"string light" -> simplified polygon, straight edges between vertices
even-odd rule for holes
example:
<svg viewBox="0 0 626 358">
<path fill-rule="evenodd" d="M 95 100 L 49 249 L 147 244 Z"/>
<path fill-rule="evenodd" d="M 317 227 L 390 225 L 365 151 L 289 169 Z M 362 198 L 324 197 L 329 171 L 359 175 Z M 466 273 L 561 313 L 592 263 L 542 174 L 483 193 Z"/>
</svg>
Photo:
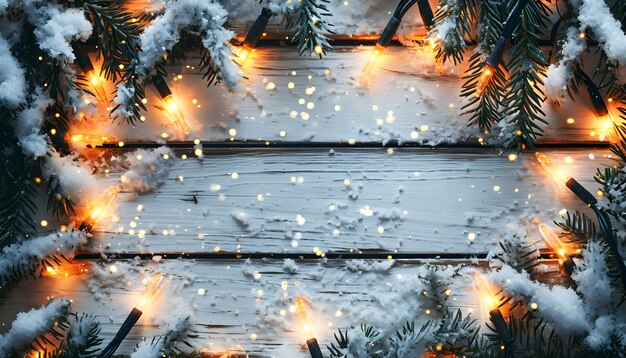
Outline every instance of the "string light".
<svg viewBox="0 0 626 358">
<path fill-rule="evenodd" d="M 509 332 L 507 324 L 497 303 L 497 296 L 492 292 L 490 284 L 478 271 L 474 271 L 474 279 L 481 303 L 487 310 L 496 332 L 504 345 L 504 357 L 512 357 L 513 353 L 513 339 Z"/>
<path fill-rule="evenodd" d="M 257 46 L 258 42 L 263 35 L 270 18 L 274 15 L 269 8 L 263 7 L 261 14 L 257 18 L 249 30 L 244 40 L 241 48 L 238 55 L 241 59 L 245 59 L 252 50 Z"/>
<path fill-rule="evenodd" d="M 147 287 L 140 300 L 135 306 L 122 324 L 114 337 L 108 345 L 102 350 L 98 356 L 98 358 L 110 358 L 115 352 L 125 338 L 141 316 L 146 305 L 158 294 L 163 277 L 161 273 L 158 273 L 149 281 Z"/>
<path fill-rule="evenodd" d="M 613 235 L 613 229 L 610 219 L 606 213 L 597 207 L 597 199 L 585 188 L 576 180 L 565 174 L 563 170 L 559 168 L 551 162 L 549 158 L 537 151 L 536 156 L 539 161 L 554 178 L 565 182 L 566 186 L 585 204 L 594 211 L 598 220 L 600 228 L 607 243 L 617 263 L 620 273 L 622 283 L 626 288 L 626 266 L 618 249 L 616 241 Z"/>
<path fill-rule="evenodd" d="M 560 239 L 557 235 L 544 224 L 539 224 L 539 230 L 541 235 L 548 248 L 552 250 L 557 254 L 559 262 L 563 267 L 567 274 L 571 276 L 575 268 L 575 264 L 571 257 L 576 254 L 571 252 L 568 248 Z"/>
<path fill-rule="evenodd" d="M 518 1 L 505 21 L 502 32 L 495 45 L 491 51 L 487 60 L 483 67 L 482 72 L 477 84 L 475 93 L 476 97 L 481 97 L 496 72 L 498 66 L 502 59 L 508 39 L 512 36 L 513 32 L 519 21 L 523 8 L 525 7 L 529 0 L 518 0 Z"/>
<path fill-rule="evenodd" d="M 97 135 L 91 134 L 66 134 L 66 140 L 67 142 L 84 144 L 88 147 L 92 148 L 97 146 L 101 146 L 103 144 L 107 142 L 113 142 L 117 141 L 116 137 L 112 136 Z"/>
<path fill-rule="evenodd" d="M 434 25 L 434 16 L 429 4 L 428 0 L 401 0 L 380 36 L 378 39 L 374 49 L 370 55 L 361 75 L 360 80 L 363 82 L 367 82 L 373 73 L 375 65 L 381 53 L 388 47 L 397 31 L 401 22 L 403 17 L 416 2 L 418 3 L 419 12 L 423 23 L 428 30 Z"/>
<path fill-rule="evenodd" d="M 590 77 L 583 71 L 579 69 L 578 73 L 580 74 L 582 81 L 588 92 L 595 113 L 600 123 L 599 134 L 599 138 L 602 142 L 608 135 L 611 140 L 611 130 L 613 126 L 613 120 L 607 105 L 602 96 L 599 89 Z"/>
<path fill-rule="evenodd" d="M 80 275 L 88 272 L 91 265 L 89 262 L 79 262 L 81 263 L 73 262 L 65 263 L 61 265 L 47 265 L 41 274 L 44 277 L 60 277 L 64 278 L 67 277 Z"/>
<path fill-rule="evenodd" d="M 95 201 L 92 207 L 87 210 L 89 214 L 88 218 L 84 219 L 79 228 L 79 230 L 86 230 L 88 233 L 92 229 L 102 214 L 102 213 L 107 211 L 110 206 L 119 192 L 119 188 L 115 185 L 108 188 L 107 192 L 97 201 Z"/>
<path fill-rule="evenodd" d="M 301 296 L 297 296 L 295 299 L 295 315 L 300 325 L 302 332 L 307 339 L 306 343 L 312 358 L 323 358 L 323 356 L 319 345 L 314 335 L 313 327 L 313 323 L 307 311 L 306 306 L 310 305 L 310 302 L 305 298 Z"/>
<path fill-rule="evenodd" d="M 171 91 L 164 78 L 160 75 L 153 76 L 153 83 L 159 94 L 163 100 L 163 105 L 157 107 L 166 113 L 183 134 L 187 134 L 190 133 L 190 129 L 180 106 L 176 98 Z"/>
<path fill-rule="evenodd" d="M 109 102 L 108 94 L 105 87 L 106 83 L 106 80 L 96 73 L 93 65 L 88 55 L 82 45 L 75 41 L 72 44 L 73 51 L 75 56 L 76 62 L 88 81 L 90 87 L 98 101 L 105 103 Z"/>
</svg>

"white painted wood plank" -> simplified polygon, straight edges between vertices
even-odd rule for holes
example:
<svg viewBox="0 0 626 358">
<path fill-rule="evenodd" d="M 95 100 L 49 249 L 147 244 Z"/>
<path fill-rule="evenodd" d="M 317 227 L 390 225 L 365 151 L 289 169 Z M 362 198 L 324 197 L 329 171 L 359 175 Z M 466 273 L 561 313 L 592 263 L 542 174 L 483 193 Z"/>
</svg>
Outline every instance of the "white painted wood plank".
<svg viewBox="0 0 626 358">
<path fill-rule="evenodd" d="M 569 210 L 583 209 L 574 196 L 548 178 L 532 154 L 524 154 L 514 163 L 492 151 L 398 149 L 392 154 L 376 149 L 368 150 L 346 149 L 331 155 L 323 150 L 279 151 L 235 151 L 224 153 L 207 152 L 204 159 L 176 160 L 165 184 L 152 193 L 139 196 L 123 193 L 118 196 L 117 223 L 103 217 L 94 229 L 95 238 L 87 251 L 124 252 L 211 252 L 216 246 L 227 252 L 312 252 L 316 247 L 323 251 L 359 249 L 380 249 L 405 252 L 485 253 L 489 251 L 502 235 L 510 234 L 506 224 L 526 225 L 538 216 L 549 222 L 558 218 L 558 211 L 565 207 Z M 545 153 L 562 165 L 594 193 L 598 186 L 592 179 L 597 167 L 613 164 L 608 151 L 576 151 L 552 150 Z M 469 232 L 477 233 L 477 239 L 471 243 L 466 239 Z M 129 235 L 130 222 L 135 222 L 134 235 Z M 536 235 L 536 228 L 529 225 L 530 235 Z M 139 230 L 145 230 L 145 238 L 138 238 Z M 143 205 L 144 211 L 136 211 L 139 204 Z M 239 223 L 233 216 L 242 215 Z M 229 175 L 239 173 L 236 180 Z M 593 152 L 595 160 L 587 158 Z M 573 161 L 566 165 L 565 157 Z M 192 201 L 195 194 L 198 204 Z"/>
<path fill-rule="evenodd" d="M 436 65 L 430 49 L 389 48 L 384 54 L 368 88 L 359 85 L 357 80 L 368 57 L 371 47 L 337 48 L 322 60 L 308 57 L 300 57 L 293 48 L 259 48 L 245 62 L 242 68 L 247 79 L 243 80 L 238 91 L 231 95 L 221 86 L 207 88 L 197 69 L 198 58 L 191 56 L 184 64 L 168 67 L 173 76 L 183 75 L 181 80 L 171 81 L 171 86 L 192 130 L 188 135 L 181 133 L 167 116 L 153 106 L 162 103 L 153 88 L 148 88 L 146 121 L 135 128 L 112 122 L 104 107 L 98 115 L 88 115 L 89 120 L 73 123 L 72 133 L 107 134 L 125 141 L 141 140 L 146 141 L 162 140 L 161 135 L 166 131 L 169 140 L 178 139 L 226 140 L 230 138 L 299 141 L 330 141 L 345 142 L 350 139 L 383 143 L 390 139 L 418 141 L 429 143 L 476 141 L 482 134 L 475 128 L 466 128 L 468 116 L 462 114 L 461 108 L 465 102 L 459 96 L 464 65 L 456 66 L 449 64 L 441 68 Z M 546 135 L 541 140 L 575 143 L 598 139 L 589 135 L 589 131 L 602 127 L 592 111 L 584 90 L 576 103 L 567 102 L 557 108 L 547 104 L 543 107 L 549 126 L 545 127 Z M 576 118 L 573 125 L 565 124 L 568 117 Z M 306 90 L 315 87 L 315 92 L 308 96 Z M 268 83 L 274 83 L 275 89 L 267 90 Z M 297 115 L 296 119 L 289 116 L 293 110 Z M 287 87 L 291 81 L 294 85 L 293 90 Z M 388 120 L 390 110 L 394 117 Z M 315 108 L 307 108 L 310 102 Z M 379 110 L 372 109 L 375 104 Z"/>
<path fill-rule="evenodd" d="M 45 303 L 51 297 L 72 299 L 72 311 L 92 313 L 102 325 L 102 336 L 107 344 L 141 295 L 142 288 L 141 279 L 158 271 L 166 275 L 161 291 L 155 302 L 146 308 L 143 316 L 116 353 L 123 355 L 129 354 L 142 339 L 164 333 L 165 326 L 179 310 L 185 310 L 193 315 L 199 337 L 190 341 L 205 351 L 217 352 L 240 347 L 253 356 L 305 357 L 308 353 L 301 346 L 304 342 L 289 308 L 295 295 L 301 294 L 313 299 L 316 335 L 323 347 L 331 341 L 334 329 L 360 323 L 364 320 L 386 319 L 391 315 L 399 315 L 405 319 L 414 319 L 421 323 L 433 316 L 424 314 L 426 309 L 437 311 L 421 293 L 417 280 L 417 265 L 398 264 L 385 272 L 355 272 L 348 270 L 343 261 L 330 261 L 326 263 L 298 263 L 298 272 L 294 274 L 283 272 L 281 261 L 257 261 L 247 266 L 243 261 L 221 262 L 166 260 L 158 264 L 149 265 L 137 272 L 127 271 L 120 262 L 103 264 L 105 271 L 112 263 L 118 266 L 117 278 L 104 273 L 98 281 L 87 275 L 68 278 L 46 278 L 21 282 L 8 296 L 0 313 L 0 331 L 5 331 L 17 313 Z M 453 293 L 449 304 L 454 308 L 462 308 L 464 313 L 478 308 L 472 290 L 460 288 L 472 283 L 457 280 L 449 287 Z M 367 312 L 380 312 L 379 316 L 367 318 Z M 206 289 L 206 295 L 198 295 L 198 289 Z M 287 310 L 286 316 L 281 316 L 280 309 Z M 283 289 L 283 282 L 287 282 L 287 290 Z M 258 270 L 257 279 L 251 274 Z"/>
</svg>

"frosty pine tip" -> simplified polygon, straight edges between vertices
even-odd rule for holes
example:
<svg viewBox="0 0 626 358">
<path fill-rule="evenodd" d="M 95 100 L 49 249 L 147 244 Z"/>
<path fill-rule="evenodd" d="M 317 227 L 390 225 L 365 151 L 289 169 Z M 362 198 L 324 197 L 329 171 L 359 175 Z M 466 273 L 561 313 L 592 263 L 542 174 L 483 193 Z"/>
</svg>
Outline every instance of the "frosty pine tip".
<svg viewBox="0 0 626 358">
<path fill-rule="evenodd" d="M 517 25 L 523 9 L 525 7 L 529 0 L 518 0 L 514 8 L 513 8 L 504 24 L 501 35 L 489 54 L 488 58 L 484 65 L 482 72 L 477 85 L 475 93 L 476 97 L 481 97 L 497 68 L 502 60 L 505 51 L 506 43 L 511 37 L 515 28 Z"/>
</svg>

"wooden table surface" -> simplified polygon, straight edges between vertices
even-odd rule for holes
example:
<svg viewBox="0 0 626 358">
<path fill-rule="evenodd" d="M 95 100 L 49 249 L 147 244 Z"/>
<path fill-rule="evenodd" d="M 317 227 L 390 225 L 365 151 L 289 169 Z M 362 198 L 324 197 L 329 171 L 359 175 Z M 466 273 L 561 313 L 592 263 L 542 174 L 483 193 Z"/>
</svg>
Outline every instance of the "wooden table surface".
<svg viewBox="0 0 626 358">
<path fill-rule="evenodd" d="M 334 329 L 374 318 L 428 320 L 428 304 L 420 301 L 417 278 L 425 262 L 473 266 L 506 235 L 517 234 L 539 239 L 536 224 L 558 220 L 561 209 L 585 210 L 563 186 L 552 181 L 540 167 L 532 153 L 523 153 L 514 161 L 496 148 L 474 148 L 480 135 L 475 128 L 466 128 L 467 118 L 461 115 L 459 68 L 445 67 L 441 75 L 427 61 L 410 69 L 407 64 L 415 51 L 390 48 L 371 88 L 358 87 L 356 80 L 370 47 L 340 48 L 321 60 L 298 57 L 292 48 L 259 48 L 243 67 L 246 76 L 240 93 L 230 95 L 221 87 L 206 88 L 196 71 L 184 63 L 169 70 L 183 77 L 172 86 L 194 131 L 186 136 L 176 132 L 163 114 L 151 107 L 145 121 L 135 128 L 112 124 L 109 117 L 93 118 L 102 132 L 128 143 L 123 149 L 90 149 L 91 153 L 122 154 L 139 142 L 163 142 L 162 132 L 168 133 L 168 140 L 275 140 L 300 144 L 303 148 L 205 149 L 202 160 L 185 150 L 177 150 L 166 181 L 153 192 L 139 195 L 122 191 L 113 203 L 118 221 L 103 217 L 93 230 L 93 238 L 81 253 L 93 266 L 89 274 L 70 279 L 50 278 L 24 281 L 11 291 L 0 312 L 0 330 L 5 330 L 17 313 L 42 304 L 50 296 L 71 298 L 75 311 L 93 313 L 101 320 L 104 340 L 111 338 L 138 297 L 142 279 L 157 271 L 167 275 L 163 292 L 117 352 L 128 355 L 141 339 L 163 333 L 164 323 L 177 311 L 191 311 L 199 337 L 191 340 L 205 351 L 218 352 L 239 347 L 253 356 L 306 356 L 288 310 L 295 293 L 313 298 L 320 342 L 330 343 Z M 594 193 L 598 185 L 592 181 L 596 168 L 615 164 L 605 144 L 588 134 L 599 126 L 584 97 L 578 103 L 545 108 L 550 124 L 542 141 L 560 146 L 542 150 Z M 451 284 L 453 305 L 467 313 L 479 306 L 470 283 L 458 278 Z M 467 148 L 383 148 L 388 140 L 411 141 L 425 145 L 449 142 L 467 144 Z M 378 253 L 380 260 L 312 258 L 312 252 Z M 338 145 L 352 140 L 381 148 L 352 148 Z M 107 185 L 118 181 L 121 173 L 112 172 L 99 178 Z M 194 253 L 196 258 L 176 259 L 179 253 Z M 151 89 L 148 104 L 159 102 Z M 567 117 L 575 117 L 575 125 L 565 124 Z M 71 131 L 77 133 L 86 130 L 77 125 Z M 295 267 L 285 257 L 295 258 Z M 240 253 L 239 259 L 226 255 Z"/>
</svg>

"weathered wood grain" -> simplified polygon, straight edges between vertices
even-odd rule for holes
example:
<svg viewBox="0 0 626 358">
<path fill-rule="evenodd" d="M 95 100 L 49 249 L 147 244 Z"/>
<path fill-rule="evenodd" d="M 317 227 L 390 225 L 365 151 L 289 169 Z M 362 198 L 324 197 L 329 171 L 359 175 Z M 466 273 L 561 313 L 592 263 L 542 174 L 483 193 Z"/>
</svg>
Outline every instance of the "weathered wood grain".
<svg viewBox="0 0 626 358">
<path fill-rule="evenodd" d="M 386 150 L 338 150 L 334 155 L 324 150 L 207 152 L 203 159 L 176 160 L 165 183 L 154 192 L 142 195 L 123 193 L 118 196 L 117 223 L 103 217 L 94 230 L 95 239 L 85 251 L 126 252 L 210 252 L 217 248 L 230 252 L 273 252 L 310 253 L 317 248 L 322 251 L 373 249 L 404 252 L 441 253 L 486 253 L 505 235 L 510 234 L 509 223 L 524 227 L 533 235 L 537 221 L 558 219 L 558 211 L 584 209 L 571 193 L 548 178 L 532 154 L 524 154 L 513 162 L 493 151 L 429 150 L 402 149 L 389 154 Z M 573 151 L 553 150 L 546 153 L 594 192 L 598 186 L 592 179 L 597 167 L 614 164 L 606 150 Z M 470 243 L 467 237 L 470 232 L 476 233 L 477 239 Z M 137 224 L 129 236 L 130 222 Z M 145 237 L 137 237 L 140 230 L 145 230 Z M 588 159 L 591 152 L 596 160 Z M 230 177 L 235 171 L 238 179 Z M 136 211 L 141 203 L 143 211 Z"/>
<path fill-rule="evenodd" d="M 371 323 L 397 315 L 422 322 L 436 315 L 437 309 L 422 295 L 417 282 L 418 265 L 398 263 L 386 272 L 357 272 L 349 270 L 343 261 L 297 262 L 298 273 L 284 272 L 281 261 L 254 261 L 246 264 L 243 260 L 228 262 L 165 260 L 157 264 L 153 262 L 138 272 L 126 272 L 122 262 L 103 263 L 99 280 L 94 280 L 89 274 L 70 278 L 47 278 L 21 282 L 6 299 L 0 317 L 0 330 L 5 331 L 17 312 L 41 305 L 51 297 L 71 299 L 73 311 L 91 313 L 101 322 L 104 344 L 108 343 L 141 295 L 142 278 L 160 270 L 165 276 L 163 287 L 156 301 L 147 308 L 143 316 L 117 352 L 121 355 L 129 354 L 140 340 L 164 333 L 164 327 L 177 313 L 186 312 L 192 315 L 198 336 L 190 341 L 207 352 L 217 352 L 241 347 L 252 356 L 304 357 L 307 353 L 302 346 L 304 341 L 298 332 L 298 326 L 289 310 L 295 295 L 314 298 L 313 305 L 317 338 L 323 346 L 331 342 L 334 328 L 344 328 L 368 319 Z M 466 313 L 479 309 L 470 283 L 456 279 L 450 287 L 453 293 L 449 300 L 451 307 L 460 308 Z M 119 268 L 116 274 L 108 274 L 108 267 L 115 264 Z M 367 317 L 368 312 L 379 312 L 379 317 Z M 287 311 L 283 317 L 280 312 L 281 308 Z M 429 315 L 425 313 L 428 308 L 433 312 Z"/>
<path fill-rule="evenodd" d="M 476 142 L 479 137 L 486 137 L 475 128 L 466 128 L 468 116 L 462 114 L 461 108 L 465 102 L 459 97 L 462 81 L 461 76 L 465 65 L 436 65 L 430 48 L 389 48 L 384 54 L 372 78 L 372 84 L 368 87 L 360 86 L 358 79 L 372 47 L 357 47 L 337 48 L 322 60 L 308 57 L 299 57 L 294 48 L 258 48 L 243 64 L 242 69 L 245 76 L 237 92 L 231 95 L 221 86 L 208 87 L 196 68 L 198 60 L 192 53 L 185 63 L 167 68 L 173 76 L 181 75 L 183 79 L 171 81 L 171 86 L 192 130 L 187 136 L 177 130 L 169 117 L 153 106 L 162 104 L 153 88 L 148 88 L 146 121 L 134 128 L 112 121 L 103 107 L 100 114 L 89 117 L 89 121 L 77 122 L 71 130 L 73 133 L 104 134 L 115 136 L 118 141 L 163 141 L 162 133 L 168 133 L 168 140 L 176 139 L 227 140 L 232 137 L 236 139 L 345 142 L 350 141 L 384 143 L 391 139 L 418 141 L 428 144 L 447 142 Z M 590 105 L 586 92 L 582 91 L 576 103 L 568 101 L 558 108 L 546 103 L 544 109 L 549 126 L 545 126 L 544 142 L 576 143 L 598 140 L 598 135 L 590 137 L 590 131 L 599 129 L 601 124 L 590 110 Z M 565 124 L 568 117 L 575 118 L 575 124 Z M 305 92 L 314 87 L 315 91 L 309 95 Z M 294 89 L 288 89 L 289 83 L 293 83 Z M 291 118 L 291 112 L 296 112 L 296 118 Z"/>
</svg>

